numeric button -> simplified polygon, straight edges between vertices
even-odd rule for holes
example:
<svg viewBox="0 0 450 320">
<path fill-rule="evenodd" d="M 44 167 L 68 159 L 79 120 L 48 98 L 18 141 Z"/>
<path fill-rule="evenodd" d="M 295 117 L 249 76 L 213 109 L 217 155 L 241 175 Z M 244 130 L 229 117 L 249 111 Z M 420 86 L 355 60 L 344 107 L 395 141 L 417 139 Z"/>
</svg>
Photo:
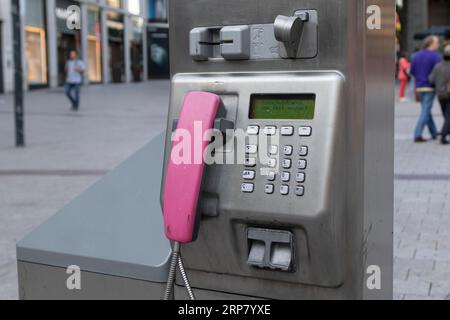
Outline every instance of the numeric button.
<svg viewBox="0 0 450 320">
<path fill-rule="evenodd" d="M 281 195 L 288 195 L 289 193 L 289 186 L 287 185 L 283 185 L 280 187 L 280 191 Z"/>
<path fill-rule="evenodd" d="M 267 164 L 269 168 L 276 168 L 277 166 L 277 161 L 278 160 L 274 159 L 270 158 L 272 159 L 268 159 L 268 163 Z"/>
<path fill-rule="evenodd" d="M 284 136 L 293 136 L 294 134 L 294 127 L 290 126 L 285 126 L 281 128 L 281 135 Z"/>
<path fill-rule="evenodd" d="M 269 171 L 266 176 L 267 180 L 270 181 L 275 181 L 276 179 L 276 173 L 273 171 Z"/>
<path fill-rule="evenodd" d="M 256 154 L 258 150 L 258 149 L 257 145 L 246 145 L 245 149 L 247 154 Z"/>
<path fill-rule="evenodd" d="M 265 193 L 268 194 L 273 194 L 274 192 L 274 185 L 272 184 L 267 184 L 265 187 Z"/>
<path fill-rule="evenodd" d="M 291 177 L 291 176 L 290 172 L 284 172 L 281 174 L 281 178 L 282 182 L 289 182 Z"/>
<path fill-rule="evenodd" d="M 302 159 L 298 161 L 298 169 L 303 170 L 305 170 L 307 167 L 307 161 L 303 159 Z"/>
<path fill-rule="evenodd" d="M 256 175 L 255 171 L 251 170 L 245 170 L 243 173 L 243 179 L 248 180 L 254 180 Z"/>
<path fill-rule="evenodd" d="M 297 172 L 296 178 L 296 182 L 299 183 L 304 183 L 306 180 L 306 174 L 302 172 L 298 173 Z"/>
<path fill-rule="evenodd" d="M 305 192 L 305 188 L 302 186 L 297 186 L 295 191 L 296 195 L 300 197 L 304 196 Z"/>
<path fill-rule="evenodd" d="M 293 152 L 293 146 L 288 145 L 283 148 L 283 152 L 284 156 L 292 156 Z"/>
<path fill-rule="evenodd" d="M 308 154 L 309 150 L 307 146 L 300 146 L 299 155 L 303 157 L 306 157 Z"/>
<path fill-rule="evenodd" d="M 283 159 L 282 161 L 282 165 L 283 169 L 290 169 L 292 166 L 292 160 L 288 159 Z"/>
<path fill-rule="evenodd" d="M 274 145 L 271 145 L 269 148 L 269 155 L 277 155 L 278 153 L 278 146 Z"/>
</svg>

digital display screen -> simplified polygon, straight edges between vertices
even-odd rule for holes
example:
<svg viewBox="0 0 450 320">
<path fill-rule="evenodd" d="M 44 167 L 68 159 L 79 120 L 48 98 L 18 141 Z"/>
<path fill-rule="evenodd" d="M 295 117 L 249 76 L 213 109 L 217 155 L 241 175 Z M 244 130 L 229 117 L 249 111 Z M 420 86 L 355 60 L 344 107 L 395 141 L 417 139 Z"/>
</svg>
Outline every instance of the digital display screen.
<svg viewBox="0 0 450 320">
<path fill-rule="evenodd" d="M 259 95 L 252 95 L 251 99 L 249 117 L 251 119 L 258 119 L 293 120 L 314 120 L 316 96 L 315 94 L 305 94 L 283 95 Z"/>
</svg>

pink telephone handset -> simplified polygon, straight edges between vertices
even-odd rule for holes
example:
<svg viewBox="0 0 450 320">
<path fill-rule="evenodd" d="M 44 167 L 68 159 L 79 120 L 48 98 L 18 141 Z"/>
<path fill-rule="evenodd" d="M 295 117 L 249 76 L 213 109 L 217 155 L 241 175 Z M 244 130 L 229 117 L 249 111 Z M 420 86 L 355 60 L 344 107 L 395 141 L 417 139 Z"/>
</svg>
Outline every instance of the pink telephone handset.
<svg viewBox="0 0 450 320">
<path fill-rule="evenodd" d="M 164 195 L 164 224 L 166 237 L 171 240 L 181 243 L 189 243 L 194 241 L 194 232 L 197 215 L 197 210 L 205 164 L 203 157 L 204 152 L 210 142 L 203 140 L 205 133 L 213 128 L 220 102 L 220 97 L 214 94 L 205 92 L 190 92 L 185 96 L 178 121 L 177 130 L 184 130 L 190 134 L 191 140 L 189 144 L 191 147 L 190 153 L 191 159 L 190 163 L 185 163 L 179 164 L 174 161 L 173 148 L 171 152 L 167 171 Z M 201 161 L 193 161 L 198 159 L 196 145 L 201 145 Z M 194 132 L 194 126 L 201 127 L 201 136 L 198 132 Z M 201 141 L 194 141 L 194 139 L 201 139 Z"/>
</svg>

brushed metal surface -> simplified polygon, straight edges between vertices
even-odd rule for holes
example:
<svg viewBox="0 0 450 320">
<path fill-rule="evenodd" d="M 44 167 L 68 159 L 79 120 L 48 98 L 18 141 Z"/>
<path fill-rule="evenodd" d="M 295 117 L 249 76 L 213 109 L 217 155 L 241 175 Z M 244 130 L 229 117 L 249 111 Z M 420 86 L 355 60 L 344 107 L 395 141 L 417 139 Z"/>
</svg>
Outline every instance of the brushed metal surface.
<svg viewBox="0 0 450 320">
<path fill-rule="evenodd" d="M 345 128 L 338 146 L 345 150 L 344 181 L 333 194 L 344 202 L 345 213 L 337 224 L 342 223 L 343 236 L 342 283 L 336 286 L 325 287 L 339 282 L 339 270 L 327 270 L 330 274 L 326 276 L 309 274 L 299 281 L 287 279 L 285 275 L 279 274 L 262 279 L 250 277 L 228 261 L 244 257 L 245 252 L 236 244 L 246 240 L 239 238 L 247 226 L 261 217 L 252 209 L 256 202 L 235 199 L 237 210 L 233 207 L 225 208 L 217 219 L 227 219 L 237 221 L 232 229 L 225 225 L 214 227 L 214 218 L 204 219 L 202 223 L 203 243 L 186 248 L 187 262 L 194 287 L 252 296 L 285 299 L 299 298 L 320 299 L 392 299 L 393 168 L 394 68 L 395 0 L 245 0 L 179 0 L 170 2 L 171 44 L 171 71 L 173 82 L 169 123 L 175 115 L 182 90 L 177 90 L 177 83 L 186 73 L 193 83 L 184 86 L 199 89 L 206 76 L 210 78 L 209 84 L 202 87 L 209 90 L 215 84 L 220 87 L 221 81 L 215 82 L 215 77 L 233 74 L 237 85 L 241 78 L 238 73 L 274 72 L 280 74 L 290 72 L 339 72 L 345 79 L 341 103 L 343 111 L 341 124 Z M 215 61 L 195 62 L 189 55 L 189 31 L 195 27 L 272 23 L 278 14 L 290 16 L 299 9 L 315 9 L 318 13 L 318 55 L 311 59 L 280 59 L 253 61 Z M 371 5 L 377 5 L 381 8 L 382 30 L 368 30 L 366 26 L 367 8 Z M 373 264 L 381 268 L 381 290 L 369 290 L 366 285 L 367 268 Z M 319 244 L 323 239 L 300 228 L 296 235 L 298 243 L 305 244 L 307 239 Z M 285 223 L 295 224 L 295 216 L 282 215 L 273 218 L 270 224 L 274 226 Z M 207 178 L 207 187 L 215 187 L 227 184 L 235 185 L 230 176 L 221 181 Z M 209 251 L 194 253 L 196 246 L 203 249 L 209 245 L 220 244 L 220 249 L 211 258 Z M 311 266 L 311 256 L 296 256 Z M 238 119 L 245 102 L 240 97 Z M 213 270 L 219 265 L 227 272 L 218 273 Z M 215 169 L 211 167 L 207 175 L 216 176 Z M 324 271 L 328 263 L 328 259 L 321 259 Z M 268 80 L 263 86 L 267 89 L 272 86 Z M 270 217 L 269 213 L 261 210 L 262 216 Z M 307 252 L 308 244 L 298 251 Z M 189 262 L 190 255 L 198 260 Z M 314 204 L 320 205 L 320 196 Z"/>
</svg>

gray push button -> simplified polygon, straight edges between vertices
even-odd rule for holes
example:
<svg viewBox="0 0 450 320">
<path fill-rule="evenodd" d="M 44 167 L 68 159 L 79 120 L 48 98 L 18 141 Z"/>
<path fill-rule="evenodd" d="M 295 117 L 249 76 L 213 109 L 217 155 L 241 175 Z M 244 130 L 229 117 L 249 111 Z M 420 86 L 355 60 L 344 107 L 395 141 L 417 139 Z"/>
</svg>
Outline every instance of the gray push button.
<svg viewBox="0 0 450 320">
<path fill-rule="evenodd" d="M 221 43 L 220 46 L 221 54 L 224 59 L 231 60 L 245 60 L 250 58 L 250 28 L 246 24 L 241 26 L 227 26 L 222 28 L 220 32 L 220 39 Z"/>
<path fill-rule="evenodd" d="M 293 237 L 292 233 L 288 231 L 253 228 L 249 228 L 247 232 L 247 237 L 250 244 L 249 256 L 248 257 L 247 264 L 253 267 L 284 271 L 288 272 L 292 271 L 293 249 Z"/>
<path fill-rule="evenodd" d="M 270 158 L 272 159 L 268 159 L 268 163 L 267 164 L 269 168 L 275 168 L 277 165 L 277 161 L 278 160 L 274 159 Z"/>
<path fill-rule="evenodd" d="M 269 171 L 266 176 L 268 181 L 275 181 L 276 177 L 276 173 L 273 171 Z"/>
<path fill-rule="evenodd" d="M 248 180 L 253 180 L 255 179 L 255 175 L 256 175 L 255 171 L 251 170 L 245 170 L 243 173 L 243 179 Z"/>
<path fill-rule="evenodd" d="M 283 150 L 284 155 L 287 156 L 291 156 L 293 153 L 293 146 L 287 145 L 289 146 L 285 146 Z"/>
<path fill-rule="evenodd" d="M 302 186 L 297 186 L 296 189 L 295 193 L 297 194 L 295 195 L 302 197 L 300 196 L 304 196 L 305 192 L 305 188 Z"/>
<path fill-rule="evenodd" d="M 293 136 L 294 132 L 294 127 L 290 126 L 285 126 L 281 128 L 281 135 L 284 136 Z"/>
<path fill-rule="evenodd" d="M 301 146 L 300 148 L 299 155 L 303 157 L 306 157 L 308 155 L 308 151 L 309 151 L 307 146 Z"/>
<path fill-rule="evenodd" d="M 245 166 L 250 167 L 255 167 L 256 165 L 256 158 L 246 158 L 245 161 Z"/>
<path fill-rule="evenodd" d="M 280 187 L 280 191 L 281 195 L 288 195 L 289 193 L 289 186 L 285 185 L 283 185 Z"/>
<path fill-rule="evenodd" d="M 250 183 L 243 183 L 241 186 L 241 191 L 245 193 L 250 193 L 254 192 L 254 184 Z"/>
<path fill-rule="evenodd" d="M 273 126 L 268 126 L 264 128 L 264 134 L 268 136 L 272 136 L 276 134 L 277 130 L 277 127 Z"/>
<path fill-rule="evenodd" d="M 303 170 L 305 170 L 307 167 L 307 161 L 303 159 L 302 159 L 298 161 L 298 169 Z"/>
<path fill-rule="evenodd" d="M 308 137 L 312 135 L 312 129 L 311 127 L 303 126 L 305 127 L 300 127 L 299 130 L 299 136 Z"/>
<path fill-rule="evenodd" d="M 269 147 L 269 155 L 277 155 L 278 153 L 278 146 L 274 145 L 273 145 Z"/>
<path fill-rule="evenodd" d="M 292 160 L 288 159 L 283 159 L 282 163 L 282 167 L 285 169 L 290 169 L 292 166 Z"/>
<path fill-rule="evenodd" d="M 256 154 L 258 150 L 258 149 L 257 145 L 247 145 L 246 148 L 246 153 L 249 154 Z"/>
<path fill-rule="evenodd" d="M 273 194 L 274 192 L 274 185 L 272 184 L 267 184 L 265 187 L 265 193 L 268 194 Z"/>
<path fill-rule="evenodd" d="M 259 133 L 259 128 L 260 130 L 259 126 L 253 125 L 249 126 L 248 126 L 247 130 L 247 134 L 250 135 L 258 135 Z"/>
<path fill-rule="evenodd" d="M 290 180 L 291 175 L 290 172 L 283 172 L 281 175 L 281 181 L 284 182 L 289 182 Z"/>
<path fill-rule="evenodd" d="M 302 172 L 301 173 L 297 173 L 296 178 L 296 182 L 300 183 L 304 183 L 306 179 L 306 174 Z"/>
</svg>

